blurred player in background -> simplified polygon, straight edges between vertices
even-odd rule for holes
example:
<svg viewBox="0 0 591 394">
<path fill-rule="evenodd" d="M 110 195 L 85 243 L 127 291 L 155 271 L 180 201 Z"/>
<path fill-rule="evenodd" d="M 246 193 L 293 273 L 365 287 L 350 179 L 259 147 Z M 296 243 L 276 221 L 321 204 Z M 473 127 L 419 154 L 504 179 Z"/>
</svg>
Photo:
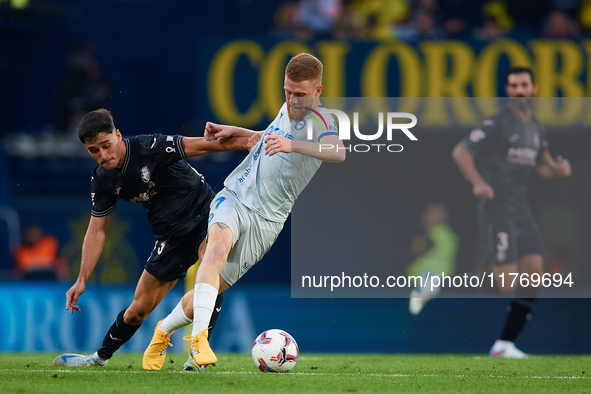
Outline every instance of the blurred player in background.
<svg viewBox="0 0 591 394">
<path fill-rule="evenodd" d="M 329 117 L 324 126 L 320 126 L 307 114 L 321 109 L 319 97 L 322 92 L 322 63 L 312 55 L 300 54 L 290 59 L 285 72 L 284 87 L 286 102 L 281 108 L 277 116 L 264 132 L 259 133 L 237 127 L 208 123 L 205 136 L 213 139 L 234 136 L 246 136 L 251 138 L 249 155 L 224 181 L 225 188 L 211 202 L 208 234 L 206 251 L 196 277 L 195 289 L 186 294 L 172 313 L 163 320 L 163 324 L 179 327 L 188 324 L 183 318 L 192 314 L 193 328 L 192 335 L 184 338 L 191 341 L 190 356 L 184 366 L 185 370 L 203 370 L 204 366 L 217 363 L 217 359 L 208 343 L 208 329 L 217 296 L 235 283 L 255 264 L 260 261 L 276 240 L 291 210 L 295 200 L 317 171 L 322 161 L 341 162 L 345 159 L 345 152 L 339 139 L 336 123 Z M 152 341 L 145 354 L 156 354 L 159 346 Z M 313 141 L 307 141 L 307 122 L 313 125 Z M 162 356 L 160 366 L 165 362 Z M 320 150 L 320 140 L 324 146 Z M 179 314 L 184 309 L 184 315 Z"/>
<path fill-rule="evenodd" d="M 449 217 L 448 209 L 442 203 L 431 203 L 426 206 L 421 215 L 421 223 L 424 228 L 426 233 L 426 237 L 418 237 L 413 240 L 412 247 L 413 251 L 419 255 L 407 268 L 405 273 L 409 276 L 423 276 L 424 279 L 429 275 L 453 275 L 456 268 L 456 261 L 459 243 L 458 236 L 448 223 Z M 427 289 L 417 288 L 410 293 L 409 310 L 411 314 L 416 315 L 421 311 L 424 305 L 430 298 L 422 296 Z"/>
<path fill-rule="evenodd" d="M 76 282 L 67 292 L 66 310 L 82 312 L 77 303 L 79 298 L 85 291 L 87 281 L 98 261 L 104 246 L 110 215 L 115 210 L 118 198 L 142 204 L 147 212 L 149 221 L 157 241 L 137 285 L 133 301 L 129 307 L 122 310 L 107 333 L 100 348 L 92 355 L 63 354 L 54 360 L 55 366 L 104 366 L 116 350 L 131 338 L 143 322 L 168 292 L 204 252 L 209 206 L 214 194 L 202 175 L 186 162 L 184 158 L 213 152 L 246 149 L 249 138 L 235 137 L 209 141 L 202 137 L 192 138 L 175 135 L 140 135 L 125 139 L 114 125 L 111 113 L 103 108 L 86 114 L 82 119 L 77 130 L 80 141 L 84 144 L 92 157 L 99 165 L 94 169 L 91 180 L 91 191 L 92 205 L 90 223 L 83 242 L 80 272 Z M 160 338 L 160 351 L 165 353 L 169 342 L 169 336 Z M 215 313 L 209 326 L 214 326 L 217 317 Z M 219 297 L 217 308 L 222 305 Z M 150 364 L 143 367 L 151 370 Z"/>
<path fill-rule="evenodd" d="M 528 68 L 516 67 L 508 71 L 505 89 L 509 99 L 509 105 L 496 115 L 483 121 L 482 126 L 473 131 L 454 147 L 452 156 L 461 173 L 473 187 L 473 195 L 480 199 L 478 207 L 478 223 L 486 261 L 495 275 L 499 292 L 512 291 L 509 273 L 543 275 L 543 259 L 544 247 L 541 235 L 526 198 L 528 178 L 534 169 L 544 178 L 567 177 L 571 175 L 571 164 L 560 156 L 554 161 L 549 152 L 544 128 L 532 114 L 532 102 L 537 90 L 532 70 Z M 514 346 L 514 342 L 529 318 L 540 287 L 521 287 L 516 280 L 515 297 L 511 302 L 503 331 L 490 350 L 490 356 L 497 357 L 523 358 L 528 356 Z M 503 288 L 500 278 L 502 273 L 505 279 Z"/>
</svg>

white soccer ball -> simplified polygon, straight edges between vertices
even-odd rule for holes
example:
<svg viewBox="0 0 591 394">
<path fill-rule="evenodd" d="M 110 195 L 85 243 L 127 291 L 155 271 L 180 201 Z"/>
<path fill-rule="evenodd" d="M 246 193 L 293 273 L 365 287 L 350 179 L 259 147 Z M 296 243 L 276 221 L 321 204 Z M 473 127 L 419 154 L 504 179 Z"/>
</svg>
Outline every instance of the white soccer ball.
<svg viewBox="0 0 591 394">
<path fill-rule="evenodd" d="M 278 329 L 271 329 L 260 334 L 255 340 L 252 349 L 252 356 L 256 367 L 263 372 L 287 372 L 295 366 L 298 357 L 299 351 L 297 344 L 293 337 L 285 331 Z"/>
</svg>

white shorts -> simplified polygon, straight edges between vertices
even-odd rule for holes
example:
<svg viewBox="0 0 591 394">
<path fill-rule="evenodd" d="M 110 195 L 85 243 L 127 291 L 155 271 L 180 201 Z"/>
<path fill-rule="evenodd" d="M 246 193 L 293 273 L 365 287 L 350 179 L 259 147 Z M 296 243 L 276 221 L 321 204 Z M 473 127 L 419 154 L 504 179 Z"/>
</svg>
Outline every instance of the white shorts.
<svg viewBox="0 0 591 394">
<path fill-rule="evenodd" d="M 226 262 L 220 272 L 223 279 L 231 286 L 235 283 L 253 266 L 263 258 L 276 240 L 285 223 L 270 221 L 264 218 L 256 212 L 251 210 L 239 201 L 233 192 L 225 188 L 215 196 L 210 205 L 210 213 L 208 223 L 208 230 L 214 223 L 223 223 L 229 226 L 233 234 L 233 245 Z"/>
</svg>

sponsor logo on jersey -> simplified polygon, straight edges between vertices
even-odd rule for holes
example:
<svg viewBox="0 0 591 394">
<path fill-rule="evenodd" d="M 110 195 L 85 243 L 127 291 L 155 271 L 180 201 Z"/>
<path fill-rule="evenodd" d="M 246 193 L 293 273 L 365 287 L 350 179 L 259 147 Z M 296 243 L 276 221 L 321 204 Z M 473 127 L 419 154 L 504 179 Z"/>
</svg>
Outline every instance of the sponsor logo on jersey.
<svg viewBox="0 0 591 394">
<path fill-rule="evenodd" d="M 486 134 L 480 129 L 474 129 L 470 134 L 470 138 L 469 136 L 470 141 L 475 143 L 485 138 L 486 136 Z"/>
<path fill-rule="evenodd" d="M 496 123 L 491 119 L 485 119 L 483 122 L 483 126 L 492 126 Z"/>
<path fill-rule="evenodd" d="M 269 132 L 274 134 L 276 135 L 283 136 L 288 139 L 293 140 L 294 140 L 294 136 L 288 132 L 286 131 L 284 131 L 277 127 L 269 127 L 268 130 Z"/>
<path fill-rule="evenodd" d="M 172 136 L 167 136 L 167 137 L 166 141 L 169 142 L 174 141 L 174 137 Z"/>
<path fill-rule="evenodd" d="M 146 183 L 148 183 L 150 180 L 150 171 L 147 166 L 144 166 L 141 170 L 141 179 Z"/>
<path fill-rule="evenodd" d="M 148 189 L 145 193 L 141 193 L 136 197 L 135 198 L 131 199 L 127 201 L 134 202 L 146 202 L 150 200 L 157 192 L 155 189 L 155 183 L 151 180 L 148 185 Z"/>
<path fill-rule="evenodd" d="M 514 142 L 518 140 L 519 138 L 519 133 L 518 135 L 517 133 L 512 135 L 508 138 L 509 142 Z"/>
<path fill-rule="evenodd" d="M 507 162 L 514 164 L 526 165 L 531 166 L 535 166 L 538 153 L 538 150 L 532 148 L 524 147 L 509 147 L 507 154 Z"/>
<path fill-rule="evenodd" d="M 253 157 L 252 162 L 245 170 L 242 176 L 238 178 L 239 183 L 243 183 L 251 172 L 253 167 L 259 158 L 261 153 L 262 145 L 261 146 L 254 154 Z"/>
</svg>

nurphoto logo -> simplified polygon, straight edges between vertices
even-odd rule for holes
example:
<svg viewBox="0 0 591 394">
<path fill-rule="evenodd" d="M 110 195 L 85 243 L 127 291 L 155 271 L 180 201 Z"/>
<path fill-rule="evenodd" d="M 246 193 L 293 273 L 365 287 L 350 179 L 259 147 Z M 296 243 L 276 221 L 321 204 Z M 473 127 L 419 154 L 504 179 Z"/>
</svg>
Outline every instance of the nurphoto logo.
<svg viewBox="0 0 591 394">
<path fill-rule="evenodd" d="M 364 153 L 371 151 L 401 152 L 404 147 L 400 144 L 393 144 L 391 143 L 394 132 L 399 131 L 403 132 L 409 140 L 414 141 L 418 140 L 414 134 L 409 130 L 417 125 L 417 119 L 415 115 L 410 113 L 402 112 L 381 112 L 377 113 L 378 130 L 369 134 L 365 134 L 360 130 L 359 123 L 359 112 L 353 112 L 353 135 L 358 139 L 362 141 L 371 141 L 375 143 L 365 143 L 345 145 L 344 147 L 335 146 L 331 144 L 320 144 L 320 151 L 324 150 L 335 149 L 340 150 L 345 149 L 346 151 Z M 329 126 L 325 118 L 332 119 L 330 115 L 334 115 L 338 118 L 339 128 L 338 133 L 341 141 L 348 141 L 352 139 L 351 126 L 351 122 L 349 117 L 344 111 L 333 109 L 328 109 L 323 107 L 316 110 L 307 107 L 308 114 L 321 128 L 332 131 L 333 126 Z M 313 122 L 307 122 L 307 136 L 308 140 L 313 140 Z M 397 123 L 402 119 L 407 119 L 411 121 L 407 123 Z M 389 143 L 379 143 L 380 139 L 382 142 L 385 128 L 385 141 Z"/>
</svg>

